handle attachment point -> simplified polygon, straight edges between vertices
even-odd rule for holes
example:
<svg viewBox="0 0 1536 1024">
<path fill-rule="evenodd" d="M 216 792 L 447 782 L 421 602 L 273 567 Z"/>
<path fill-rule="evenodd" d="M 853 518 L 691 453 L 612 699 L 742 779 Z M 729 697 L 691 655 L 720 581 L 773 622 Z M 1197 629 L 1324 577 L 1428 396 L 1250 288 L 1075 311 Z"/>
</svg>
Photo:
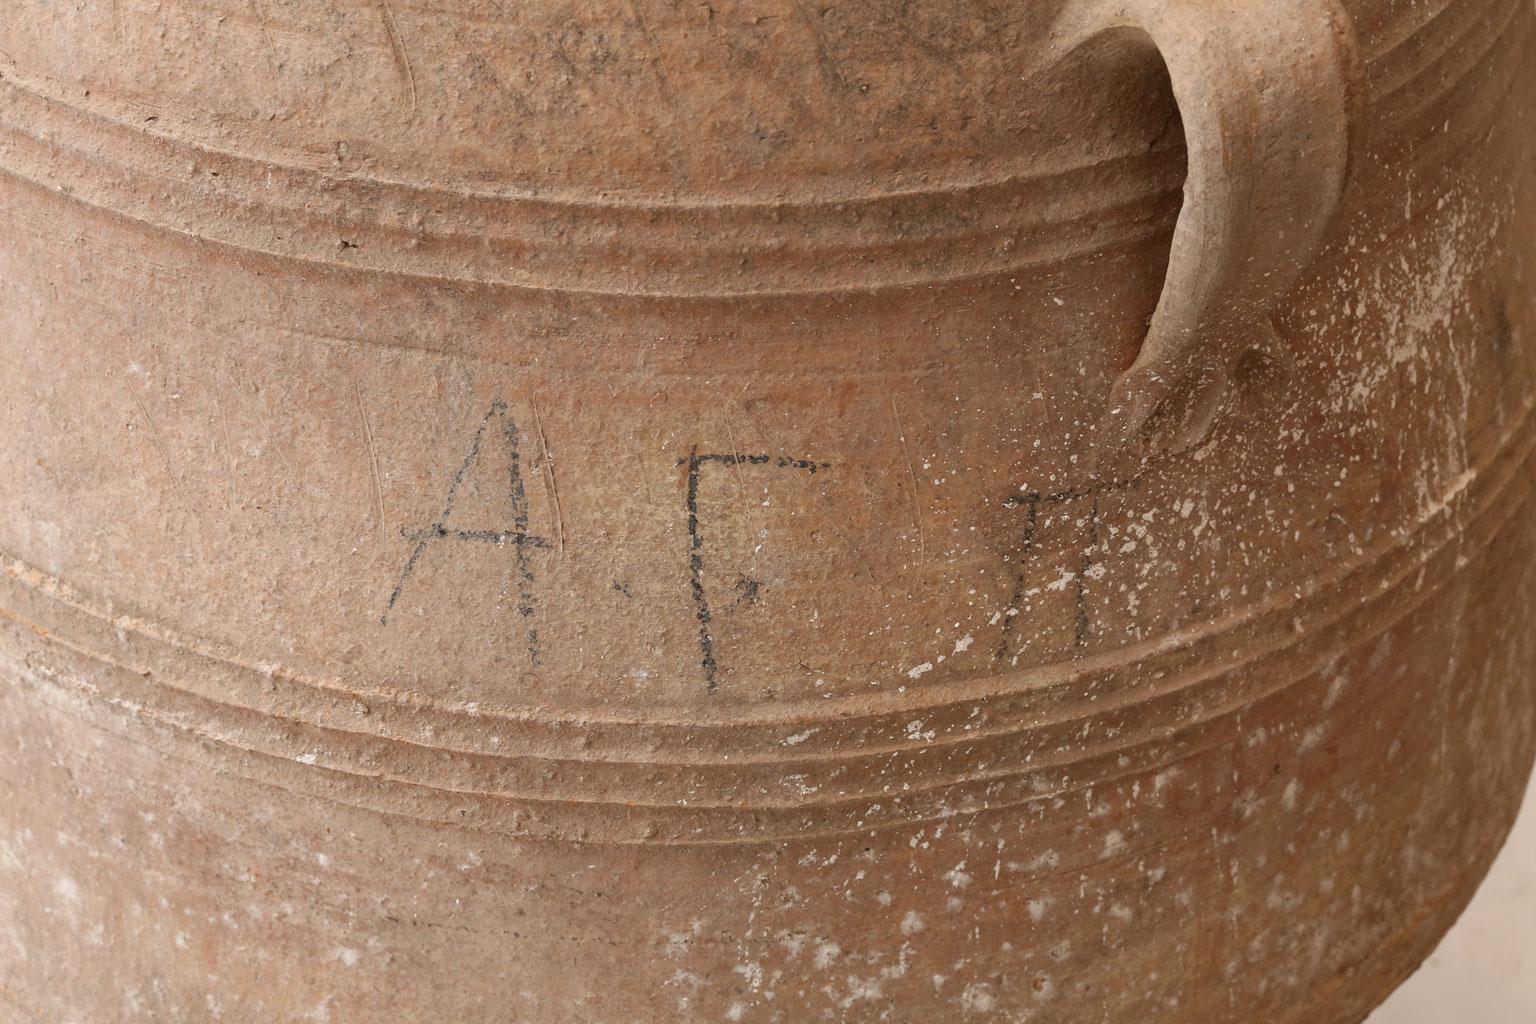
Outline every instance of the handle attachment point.
<svg viewBox="0 0 1536 1024">
<path fill-rule="evenodd" d="M 1181 446 L 1200 441 L 1214 420 L 1233 365 L 1246 351 L 1265 347 L 1275 336 L 1270 314 L 1322 248 L 1345 193 L 1358 146 L 1359 57 L 1349 19 L 1334 0 L 1093 0 L 1071 6 L 1056 27 L 1058 40 L 1069 51 L 1107 32 L 1132 30 L 1146 36 L 1164 59 L 1184 126 L 1188 161 L 1184 201 L 1175 228 L 1167 276 L 1146 337 L 1134 361 L 1113 383 L 1101 441 L 1112 450 L 1124 448 L 1156 426 L 1164 441 Z M 1169 403 L 1177 397 L 1186 415 L 1169 415 Z"/>
</svg>

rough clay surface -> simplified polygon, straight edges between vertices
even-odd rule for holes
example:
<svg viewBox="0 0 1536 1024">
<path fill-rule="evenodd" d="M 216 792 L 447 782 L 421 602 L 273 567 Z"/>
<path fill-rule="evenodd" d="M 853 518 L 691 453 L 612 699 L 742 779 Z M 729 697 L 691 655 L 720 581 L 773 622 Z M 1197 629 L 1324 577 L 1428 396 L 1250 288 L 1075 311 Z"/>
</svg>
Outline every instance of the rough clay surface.
<svg viewBox="0 0 1536 1024">
<path fill-rule="evenodd" d="M 0 15 L 0 1016 L 11 1022 L 1353 1024 L 1411 971 L 1455 918 L 1505 835 L 1526 781 L 1536 730 L 1536 14 L 1530 0 L 1347 0 L 1348 183 L 1323 223 L 1242 215 L 1218 183 L 1284 165 L 1285 146 L 1228 161 L 1208 131 L 1269 124 L 1265 104 L 1307 95 L 1311 80 L 1265 64 L 1228 79 L 1255 86 L 1253 124 L 1215 116 L 1176 36 L 1117 29 L 1063 47 L 1060 26 L 1093 11 L 1070 0 L 10 0 Z M 1190 348 L 1216 399 L 1185 402 L 1198 427 L 1182 444 L 1157 417 L 1112 446 L 1112 387 L 1141 349 L 1174 249 L 1174 278 L 1230 227 L 1239 250 L 1307 258 L 1285 273 L 1240 260 L 1219 288 L 1264 293 Z M 1187 31 L 1322 14 L 1324 3 L 1175 3 Z M 1173 242 L 1187 166 L 1206 220 Z M 1278 140 L 1310 155 L 1319 142 L 1293 123 Z"/>
</svg>

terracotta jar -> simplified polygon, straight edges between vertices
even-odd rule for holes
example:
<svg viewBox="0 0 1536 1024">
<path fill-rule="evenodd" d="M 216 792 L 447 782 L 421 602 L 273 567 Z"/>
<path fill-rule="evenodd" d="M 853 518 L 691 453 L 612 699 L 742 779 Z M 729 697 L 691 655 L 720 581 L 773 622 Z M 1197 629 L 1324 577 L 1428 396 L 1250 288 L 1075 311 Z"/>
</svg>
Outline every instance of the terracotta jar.
<svg viewBox="0 0 1536 1024">
<path fill-rule="evenodd" d="M 1032 1021 L 1056 1024 L 1343 1024 L 1358 1021 L 1422 960 L 1471 894 L 1511 823 L 1536 747 L 1536 520 L 1531 507 L 1536 348 L 1536 11 L 1529 0 L 1026 0 L 1022 3 L 474 0 L 10 0 L 0 33 L 0 1015 L 16 1020 L 578 1024 Z"/>
</svg>

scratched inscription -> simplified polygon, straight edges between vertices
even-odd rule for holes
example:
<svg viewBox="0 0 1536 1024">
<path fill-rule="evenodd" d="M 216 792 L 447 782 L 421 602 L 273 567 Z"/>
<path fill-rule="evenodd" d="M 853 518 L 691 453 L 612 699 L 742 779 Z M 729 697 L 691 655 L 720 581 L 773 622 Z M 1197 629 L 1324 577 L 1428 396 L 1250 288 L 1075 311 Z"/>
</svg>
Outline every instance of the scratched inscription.
<svg viewBox="0 0 1536 1024">
<path fill-rule="evenodd" d="M 532 665 L 540 664 L 539 634 L 535 620 L 534 578 L 531 550 L 550 547 L 547 539 L 529 533 L 528 501 L 522 473 L 521 433 L 505 402 L 497 398 L 483 416 L 469 444 L 466 455 L 451 480 L 439 517 L 424 529 L 404 534 L 413 544 L 380 620 L 386 625 L 427 549 L 438 542 L 481 544 L 500 548 L 511 545 L 518 584 L 517 614 L 525 622 L 527 651 Z M 462 530 L 450 525 L 463 486 L 480 461 L 487 447 L 498 443 L 504 447 L 509 471 L 503 483 L 510 510 L 510 523 L 503 529 Z"/>
</svg>

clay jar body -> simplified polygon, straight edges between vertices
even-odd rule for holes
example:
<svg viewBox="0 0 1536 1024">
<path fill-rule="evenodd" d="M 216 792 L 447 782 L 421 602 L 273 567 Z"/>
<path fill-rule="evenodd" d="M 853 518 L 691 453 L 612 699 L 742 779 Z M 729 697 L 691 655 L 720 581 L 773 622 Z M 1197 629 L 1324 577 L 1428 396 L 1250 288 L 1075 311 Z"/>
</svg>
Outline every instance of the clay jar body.
<svg viewBox="0 0 1536 1024">
<path fill-rule="evenodd" d="M 235 0 L 73 6 L 16 0 L 0 27 L 0 660 L 0 1004 L 43 1021 L 502 1021 L 535 1024 L 748 1021 L 1356 1022 L 1416 965 L 1460 910 L 1506 832 L 1532 761 L 1536 520 L 1531 513 L 1536 207 L 1536 14 L 1526 0 L 1225 5 L 945 4 L 832 6 Z M 1221 40 L 1253 60 L 1220 79 Z"/>
</svg>

